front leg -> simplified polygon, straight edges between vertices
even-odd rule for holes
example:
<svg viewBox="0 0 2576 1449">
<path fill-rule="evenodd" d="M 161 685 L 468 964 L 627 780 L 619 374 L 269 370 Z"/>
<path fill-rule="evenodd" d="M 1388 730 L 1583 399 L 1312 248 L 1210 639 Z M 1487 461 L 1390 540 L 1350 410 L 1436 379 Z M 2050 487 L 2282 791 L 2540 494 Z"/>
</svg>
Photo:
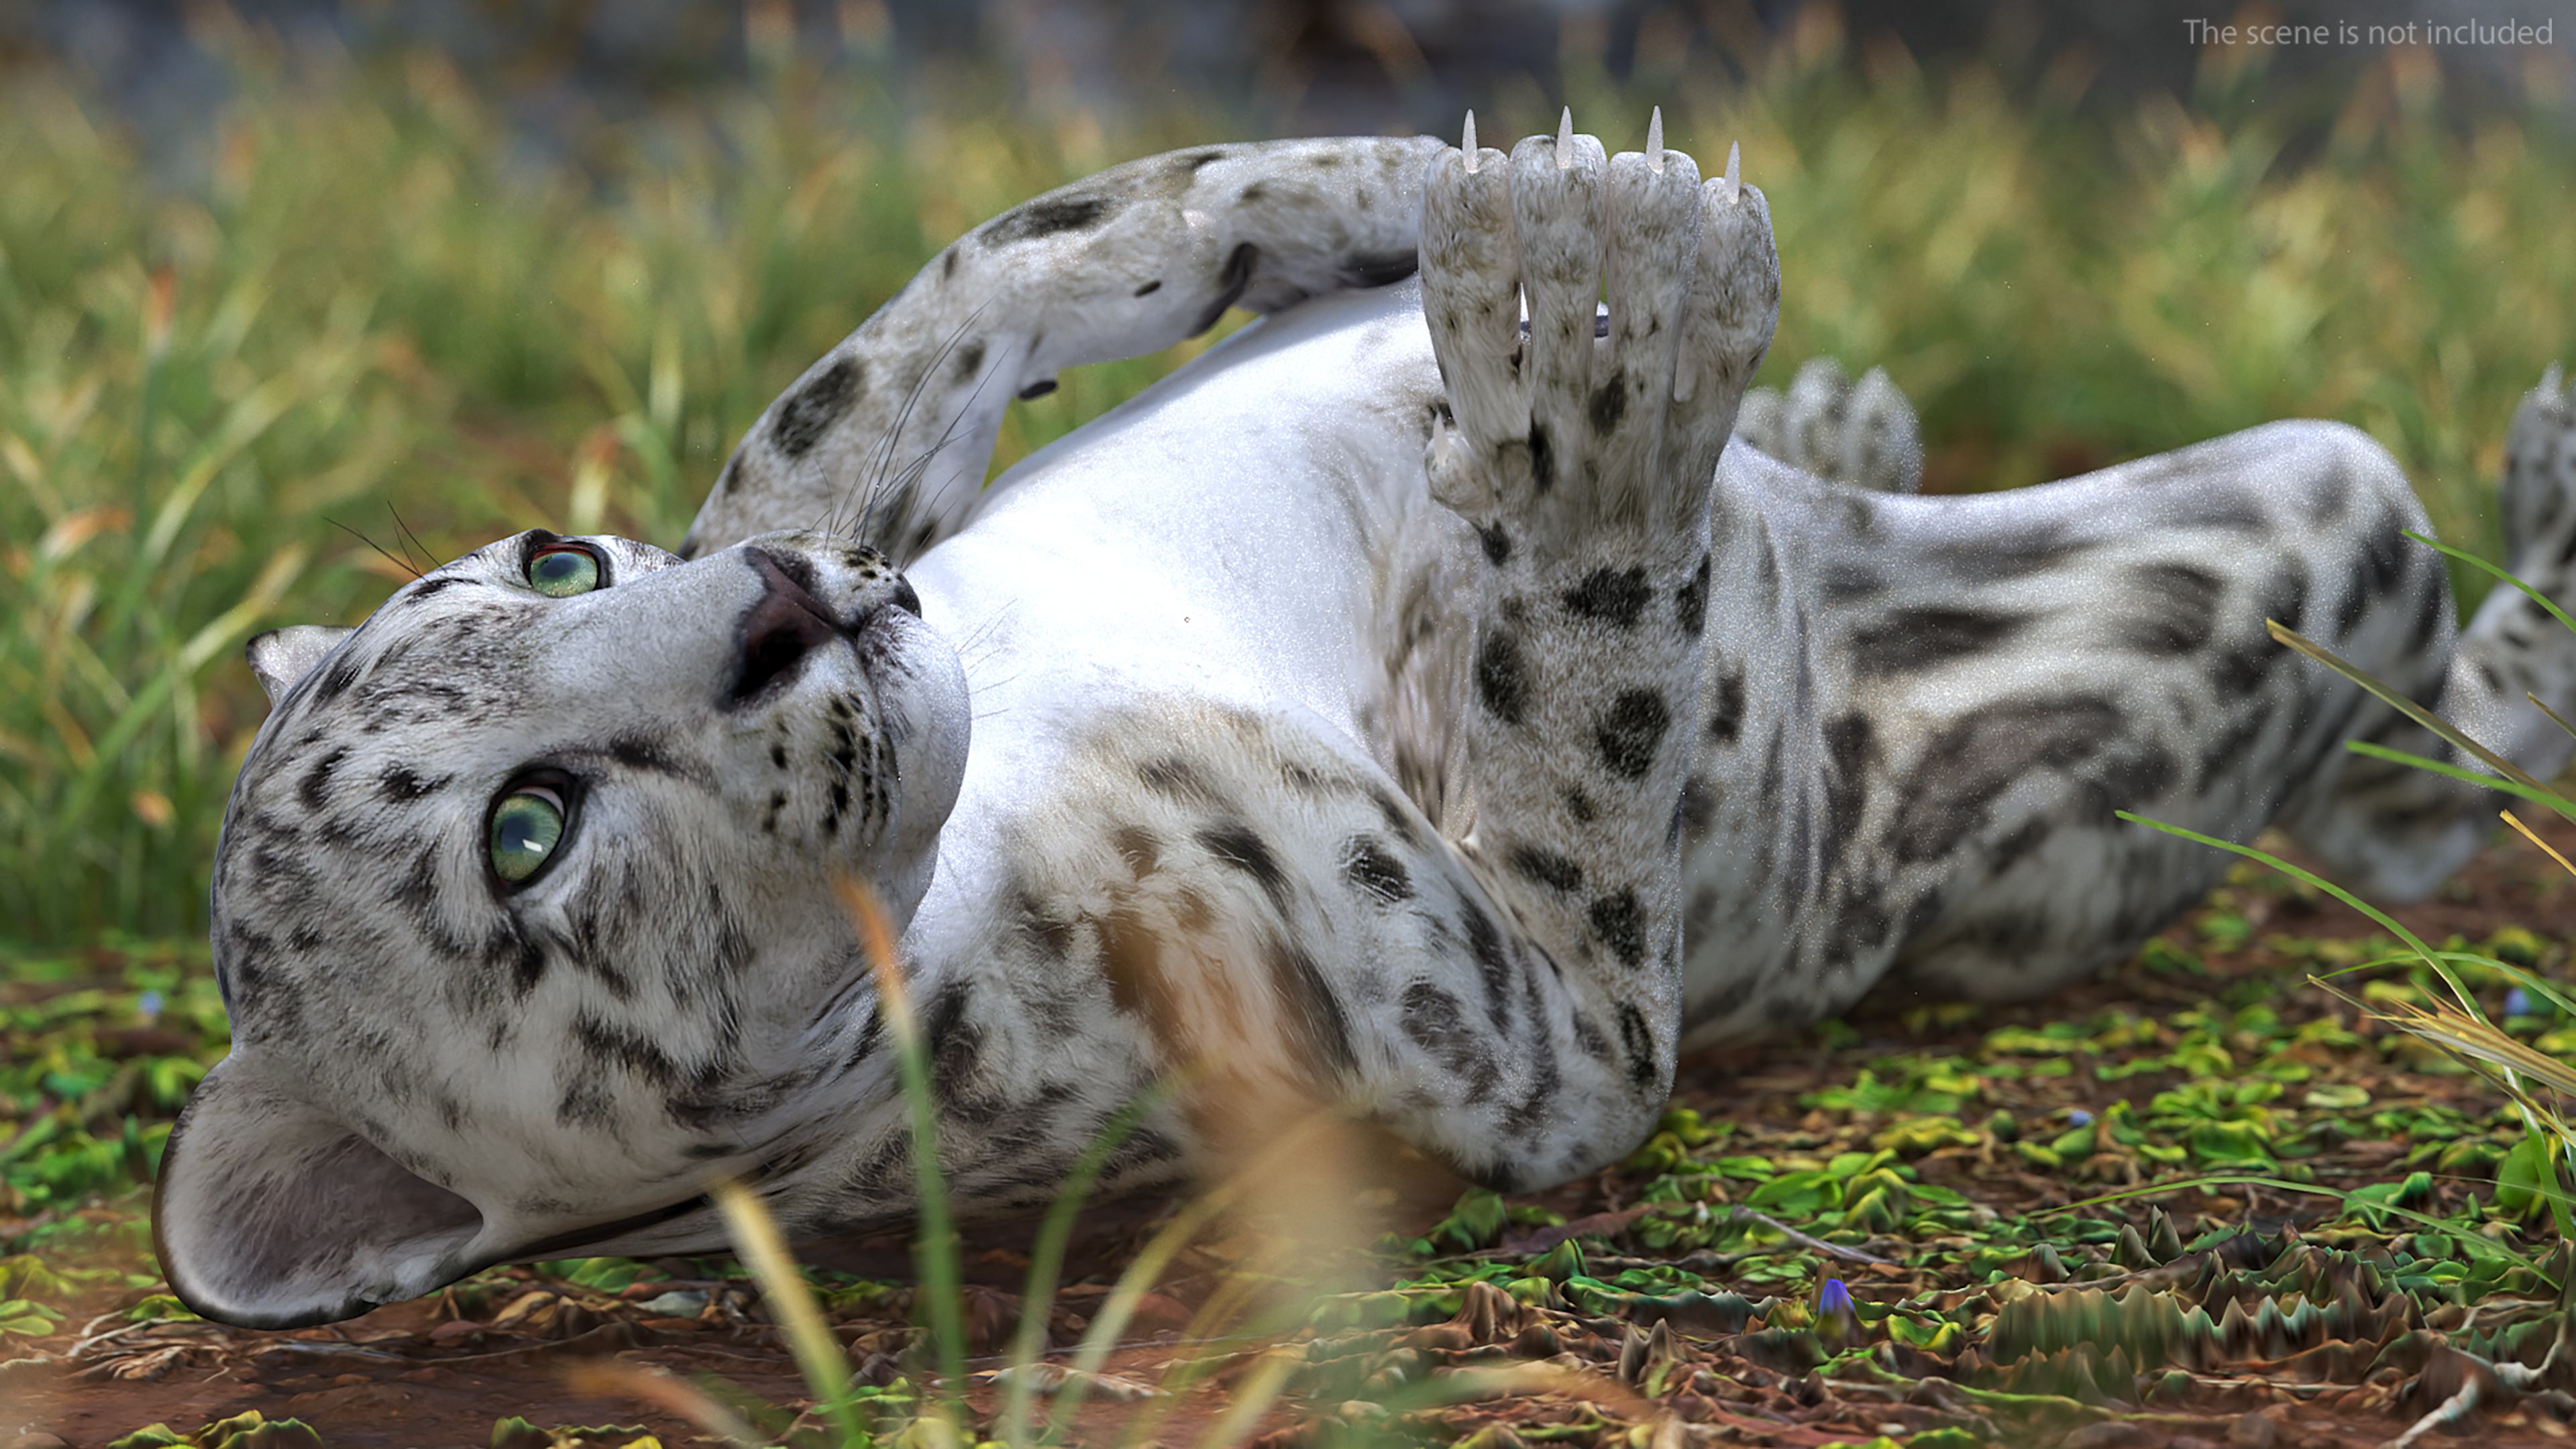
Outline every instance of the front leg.
<svg viewBox="0 0 2576 1449">
<path fill-rule="evenodd" d="M 1475 805 L 1458 847 L 1564 985 L 1570 1035 L 1613 1034 L 1615 1073 L 1597 1088 L 1622 1103 L 1595 1150 L 1618 1152 L 1651 1122 L 1670 1086 L 1679 1014 L 1678 808 L 1691 762 L 1710 579 L 1714 467 L 1776 320 L 1779 272 L 1763 195 L 1729 177 L 1701 185 L 1691 158 L 1659 147 L 1606 160 L 1597 140 L 1572 134 L 1570 116 L 1557 137 L 1523 140 L 1508 160 L 1494 150 L 1438 156 L 1426 181 L 1424 305 L 1453 416 L 1430 444 L 1433 495 L 1475 525 L 1484 556 L 1464 738 Z M 1721 516 L 1715 533 L 1755 533 Z M 1607 323 L 1595 322 L 1606 283 Z"/>
<path fill-rule="evenodd" d="M 1206 331 L 1231 306 L 1268 314 L 1313 295 L 1398 281 L 1414 272 L 1420 174 L 1431 140 L 1357 137 L 1197 147 L 1126 163 L 1006 211 L 957 241 L 771 404 L 738 445 L 678 551 L 693 558 L 766 531 L 803 527 L 853 535 L 906 565 L 960 526 L 977 499 L 1007 404 L 1051 391 L 1063 367 L 1149 354 Z"/>
</svg>

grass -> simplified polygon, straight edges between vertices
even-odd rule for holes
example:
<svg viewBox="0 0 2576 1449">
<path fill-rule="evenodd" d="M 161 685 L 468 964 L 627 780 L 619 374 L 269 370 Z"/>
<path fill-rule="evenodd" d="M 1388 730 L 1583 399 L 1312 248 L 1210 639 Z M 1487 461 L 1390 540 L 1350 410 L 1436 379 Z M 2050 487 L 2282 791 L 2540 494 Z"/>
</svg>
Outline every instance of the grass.
<svg viewBox="0 0 2576 1449">
<path fill-rule="evenodd" d="M 1499 1426 L 1524 1443 L 1644 1444 L 1674 1415 L 1745 1426 L 1787 1414 L 1854 1445 L 1884 1433 L 1913 1449 L 2043 1442 L 2033 1427 L 2131 1416 L 2222 1441 L 2230 1416 L 2276 1400 L 2382 1427 L 2422 1415 L 2439 1344 L 2500 1364 L 2546 1359 L 2570 1267 L 2522 1117 L 2385 1018 L 2450 988 L 2422 961 L 2375 967 L 2346 982 L 2360 1006 L 2297 987 L 2303 977 L 2391 955 L 2392 941 L 2328 935 L 2348 918 L 2295 877 L 2248 865 L 2207 907 L 2085 1001 L 2006 1011 L 1938 1010 L 1821 1031 L 1683 1088 L 1652 1140 L 1601 1179 L 1522 1198 L 1471 1192 L 1438 1224 L 1376 1244 L 1374 1280 L 1353 1289 L 1283 1266 L 1291 1311 L 1263 1322 L 1229 1315 L 1208 1260 L 1178 1243 L 1208 1219 L 1204 1203 L 1122 1252 L 1050 1316 L 1040 1274 L 1010 1313 L 1056 1321 L 1051 1363 L 1081 1383 L 1169 1395 L 1084 1409 L 1070 1442 L 1217 1443 L 1260 1427 L 1262 1394 L 1321 1442 L 1454 1442 Z M 147 1080 L 221 1052 L 221 1014 L 179 986 L 202 958 L 136 945 L 60 960 L 0 1000 L 11 1073 L 0 1139 L 0 1361 L 56 1353 L 113 1328 L 128 1334 L 82 1351 L 101 1396 L 170 1391 L 149 1414 L 190 1430 L 188 1388 L 218 1373 L 270 1385 L 262 1409 L 333 1427 L 363 1420 L 292 1405 L 349 1377 L 431 1374 L 432 1393 L 491 1392 L 492 1362 L 624 1349 L 593 1381 L 643 1410 L 731 1411 L 748 1443 L 840 1444 L 827 1409 L 789 1436 L 802 1399 L 828 1406 L 842 1365 L 887 1352 L 904 1377 L 846 1402 L 874 1442 L 943 1443 L 944 1429 L 907 1427 L 963 1397 L 972 1438 L 1031 1443 L 1050 1414 L 1015 1415 L 1009 1315 L 957 1372 L 943 1369 L 926 1294 L 774 1262 L 590 1260 L 496 1269 L 347 1344 L 280 1356 L 275 1335 L 223 1330 L 178 1316 L 142 1247 L 139 1161 L 37 1136 L 53 1123 L 85 1124 L 89 1142 L 150 1141 L 171 1110 Z M 2561 977 L 2566 949 L 2511 926 L 2476 941 L 2433 942 L 2477 1008 L 2520 1044 L 2562 1056 L 2576 1052 L 2576 1015 L 2498 966 L 2457 962 L 2468 951 Z M 809 1292 L 834 1346 L 808 1348 L 815 1387 L 782 1384 L 793 1295 Z M 1146 1288 L 1204 1310 L 1197 1324 L 1156 1337 L 1121 1324 Z M 519 1380 L 519 1412 L 539 1425 L 572 1421 L 542 1363 Z M 770 1373 L 757 1393 L 679 1377 L 713 1362 L 725 1374 Z M 577 1324 L 518 1316 L 529 1296 L 581 1308 Z M 675 1289 L 712 1300 L 683 1327 L 658 1302 Z M 595 1323 L 633 1334 L 585 1349 L 560 1342 Z M 145 1380 L 155 1355 L 175 1352 L 186 1372 Z M 1067 1333 L 1066 1302 L 1091 1318 Z M 169 1037 L 135 1035 L 149 1015 Z"/>
<path fill-rule="evenodd" d="M 1242 130 L 1212 108 L 1120 122 L 1013 114 L 999 87 L 968 79 L 935 110 L 896 106 L 877 77 L 773 74 L 758 91 L 585 134 L 568 161 L 530 160 L 492 107 L 431 56 L 336 68 L 293 67 L 249 37 L 215 35 L 244 77 L 243 98 L 212 120 L 203 177 L 161 190 L 94 104 L 42 74 L 0 88 L 0 521 L 0 937 L 61 947 L 110 927 L 168 935 L 201 931 L 210 848 L 234 767 L 265 708 L 236 651 L 258 627 L 357 620 L 402 571 L 382 550 L 442 559 L 529 525 L 675 539 L 732 443 L 776 391 L 947 241 L 986 215 L 1116 158 Z M 2576 153 L 2562 117 L 2488 107 L 2466 127 L 2447 121 L 2430 69 L 2392 58 L 2321 121 L 2311 97 L 2269 100 L 2259 71 L 2212 69 L 2196 102 L 2079 116 L 2057 72 L 2015 96 L 1986 69 L 1930 75 L 1893 52 L 1856 56 L 1813 14 L 1739 86 L 1709 80 L 1725 68 L 1657 50 L 1624 87 L 1570 55 L 1568 98 L 1617 145 L 1654 101 L 1674 138 L 1712 156 L 1732 137 L 1774 200 L 1787 285 L 1771 381 L 1816 352 L 1887 367 L 1924 415 L 1935 488 L 2007 487 L 2289 415 L 2340 417 L 2371 431 L 2411 469 L 2444 537 L 2495 551 L 2488 487 L 2509 408 L 2573 335 Z M 1005 460 L 1098 413 L 1169 365 L 1169 359 L 1082 370 L 1055 396 L 1014 410 Z M 1489 133 L 1536 129 L 1557 100 L 1526 86 L 1487 110 Z"/>
</svg>

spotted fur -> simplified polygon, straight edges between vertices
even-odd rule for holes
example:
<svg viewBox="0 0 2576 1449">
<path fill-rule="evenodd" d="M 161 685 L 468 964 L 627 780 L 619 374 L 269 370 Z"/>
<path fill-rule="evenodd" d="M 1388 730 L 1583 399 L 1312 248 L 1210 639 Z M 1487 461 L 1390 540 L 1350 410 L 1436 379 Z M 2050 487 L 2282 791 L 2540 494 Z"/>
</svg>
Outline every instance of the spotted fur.
<svg viewBox="0 0 2576 1449">
<path fill-rule="evenodd" d="M 898 1223 L 913 1203 L 909 1131 L 874 982 L 834 886 L 867 881 L 901 924 L 905 988 L 930 1041 L 944 1172 L 970 1213 L 1045 1204 L 1101 1126 L 1159 1082 L 1174 1091 L 1110 1159 L 1111 1189 L 1175 1181 L 1316 1105 L 1357 1114 L 1468 1179 L 1517 1189 L 1613 1162 L 1654 1122 L 1682 1047 L 1810 1022 L 1875 986 L 1986 998 L 2038 994 L 2116 959 L 2211 885 L 2222 859 L 2113 819 L 2123 806 L 2236 839 L 2284 823 L 2369 890 L 2426 890 L 2484 836 L 2485 792 L 2346 756 L 2347 737 L 2417 745 L 2386 710 L 2271 645 L 2261 621 L 2278 618 L 2456 715 L 2544 774 L 2568 753 L 2518 691 L 2576 709 L 2576 648 L 2503 594 L 2456 636 L 2443 568 L 2397 535 L 2424 519 L 2396 465 L 2350 428 L 2283 423 L 2041 489 L 1964 499 L 1910 497 L 1912 420 L 1891 388 L 1802 386 L 1764 436 L 1894 493 L 1836 486 L 1727 439 L 1769 337 L 1778 284 L 1764 197 L 1661 149 L 1615 157 L 1570 131 L 1501 153 L 1372 140 L 1206 148 L 1137 162 L 1027 204 L 970 234 L 785 394 L 746 436 L 678 555 L 617 539 L 507 539 L 408 584 L 357 630 L 280 630 L 250 649 L 276 707 L 242 770 L 216 865 L 214 947 L 236 1033 L 170 1140 L 156 1222 L 172 1284 L 210 1316 L 273 1326 L 339 1318 L 503 1259 L 692 1250 L 721 1242 L 706 1183 L 741 1176 L 803 1236 Z M 999 408 L 1072 362 L 1164 346 L 1236 303 L 1281 313 L 976 494 Z M 2504 490 L 2520 569 L 2556 597 L 2576 595 L 2576 421 L 2554 375 L 2515 420 Z M 496 801 L 534 781 L 572 822 L 537 874 L 505 882 L 486 850 Z M 566 598 L 532 588 L 533 557 L 585 549 L 603 586 Z"/>
</svg>

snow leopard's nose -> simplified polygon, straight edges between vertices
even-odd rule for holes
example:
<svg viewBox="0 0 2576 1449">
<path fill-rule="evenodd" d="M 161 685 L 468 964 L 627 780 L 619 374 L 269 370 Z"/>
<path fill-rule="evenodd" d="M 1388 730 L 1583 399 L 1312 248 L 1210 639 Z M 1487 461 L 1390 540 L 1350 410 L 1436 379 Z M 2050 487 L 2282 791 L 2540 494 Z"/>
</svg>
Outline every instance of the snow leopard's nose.
<svg viewBox="0 0 2576 1449">
<path fill-rule="evenodd" d="M 813 649 L 843 637 L 840 625 L 797 575 L 806 572 L 806 561 L 791 557 L 784 561 L 763 550 L 750 547 L 744 555 L 764 584 L 762 595 L 744 614 L 739 629 L 739 671 L 725 703 L 738 706 L 756 698 L 794 671 Z"/>
</svg>

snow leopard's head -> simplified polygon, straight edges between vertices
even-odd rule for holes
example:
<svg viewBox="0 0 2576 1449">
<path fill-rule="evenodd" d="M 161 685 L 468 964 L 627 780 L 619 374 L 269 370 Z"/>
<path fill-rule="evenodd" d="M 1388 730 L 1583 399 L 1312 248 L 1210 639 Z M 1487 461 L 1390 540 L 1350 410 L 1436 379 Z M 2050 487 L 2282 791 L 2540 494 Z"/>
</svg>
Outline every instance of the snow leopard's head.
<svg viewBox="0 0 2576 1449">
<path fill-rule="evenodd" d="M 876 551 L 818 533 L 772 533 L 691 563 L 633 541 L 533 532 L 489 546 L 408 584 L 357 629 L 285 629 L 253 640 L 249 657 L 274 704 L 232 795 L 213 877 L 213 948 L 235 1032 L 232 1053 L 201 1084 L 168 1143 L 155 1219 L 162 1259 L 179 1295 L 208 1317 L 269 1327 L 325 1321 L 420 1293 L 493 1261 L 704 1243 L 721 1236 L 701 1193 L 714 1175 L 778 1171 L 830 1132 L 806 1099 L 870 1057 L 875 1038 L 867 965 L 833 889 L 840 880 L 872 883 L 901 926 L 924 895 L 967 757 L 968 691 L 954 651 L 921 620 L 914 590 Z"/>
</svg>

